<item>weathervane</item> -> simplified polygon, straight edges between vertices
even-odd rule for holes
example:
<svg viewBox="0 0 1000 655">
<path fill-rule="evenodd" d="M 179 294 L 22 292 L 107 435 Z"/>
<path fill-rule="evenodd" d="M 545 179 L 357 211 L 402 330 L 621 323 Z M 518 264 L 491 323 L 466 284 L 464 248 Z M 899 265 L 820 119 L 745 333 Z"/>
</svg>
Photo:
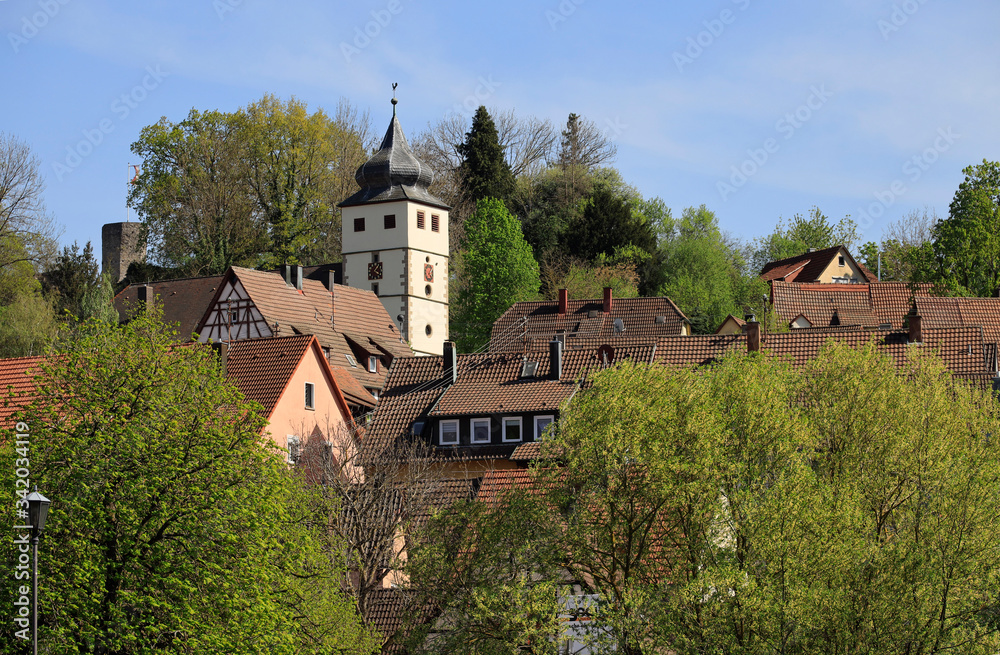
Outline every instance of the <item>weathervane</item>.
<svg viewBox="0 0 1000 655">
<path fill-rule="evenodd" d="M 393 96 L 391 102 L 393 106 L 393 114 L 395 117 L 395 108 L 398 101 L 396 98 L 396 89 L 399 83 L 393 83 L 392 86 L 393 92 Z"/>
</svg>

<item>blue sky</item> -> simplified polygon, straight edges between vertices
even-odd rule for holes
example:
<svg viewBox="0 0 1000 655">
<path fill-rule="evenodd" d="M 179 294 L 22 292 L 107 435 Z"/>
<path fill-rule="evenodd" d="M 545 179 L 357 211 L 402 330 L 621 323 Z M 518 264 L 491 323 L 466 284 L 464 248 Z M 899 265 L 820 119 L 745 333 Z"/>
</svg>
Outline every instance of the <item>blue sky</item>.
<svg viewBox="0 0 1000 655">
<path fill-rule="evenodd" d="M 862 225 L 864 240 L 878 239 L 885 225 L 914 209 L 934 209 L 943 217 L 967 165 L 1000 158 L 1000 123 L 998 119 L 1000 2 L 981 0 L 831 0 L 826 2 L 731 0 L 613 3 L 602 0 L 511 0 L 501 3 L 376 0 L 350 3 L 291 0 L 191 0 L 115 2 L 100 0 L 0 0 L 0 26 L 4 98 L 0 105 L 0 129 L 28 142 L 42 162 L 48 209 L 64 228 L 63 243 L 99 241 L 101 224 L 124 220 L 127 165 L 137 161 L 128 148 L 143 127 L 161 118 L 181 121 L 191 108 L 233 110 L 272 92 L 332 111 L 342 96 L 371 113 L 378 133 L 389 123 L 391 84 L 398 81 L 399 117 L 410 138 L 448 113 L 483 104 L 547 118 L 561 126 L 572 111 L 595 121 L 619 147 L 617 167 L 646 197 L 660 196 L 678 216 L 684 207 L 707 204 L 728 232 L 745 239 L 769 233 L 777 221 L 817 206 L 834 220 L 849 214 Z"/>
</svg>

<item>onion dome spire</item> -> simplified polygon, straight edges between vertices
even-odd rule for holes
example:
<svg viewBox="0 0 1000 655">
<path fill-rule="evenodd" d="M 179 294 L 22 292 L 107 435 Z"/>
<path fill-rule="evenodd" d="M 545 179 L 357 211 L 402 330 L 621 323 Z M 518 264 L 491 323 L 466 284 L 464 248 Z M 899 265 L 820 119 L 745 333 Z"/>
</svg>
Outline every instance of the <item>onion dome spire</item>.
<svg viewBox="0 0 1000 655">
<path fill-rule="evenodd" d="M 429 193 L 428 189 L 434 178 L 434 171 L 414 155 L 406 139 L 396 115 L 397 100 L 394 93 L 392 100 L 393 116 L 378 151 L 356 171 L 355 179 L 361 189 L 339 206 L 350 206 L 370 203 L 409 199 L 448 209 L 447 205 Z"/>
</svg>

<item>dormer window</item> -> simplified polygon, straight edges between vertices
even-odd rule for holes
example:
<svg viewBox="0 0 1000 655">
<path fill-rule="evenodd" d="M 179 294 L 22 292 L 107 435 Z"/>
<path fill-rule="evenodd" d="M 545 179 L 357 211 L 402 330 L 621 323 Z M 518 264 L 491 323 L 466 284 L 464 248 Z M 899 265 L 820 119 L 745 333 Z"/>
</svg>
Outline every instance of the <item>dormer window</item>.
<svg viewBox="0 0 1000 655">
<path fill-rule="evenodd" d="M 490 443 L 491 439 L 491 422 L 489 418 L 473 418 L 471 422 L 472 443 Z"/>
<path fill-rule="evenodd" d="M 372 373 L 378 373 L 378 357 L 374 355 L 370 355 L 368 362 L 368 371 Z"/>
<path fill-rule="evenodd" d="M 504 442 L 518 442 L 522 440 L 522 421 L 521 417 L 503 417 L 502 424 L 503 431 L 502 438 Z"/>
<path fill-rule="evenodd" d="M 456 420 L 445 420 L 440 422 L 439 427 L 439 443 L 442 445 L 457 445 L 459 442 L 459 422 Z"/>
<path fill-rule="evenodd" d="M 534 437 L 535 441 L 540 441 L 544 435 L 548 427 L 554 420 L 554 415 L 544 415 L 542 416 L 536 416 L 534 420 Z"/>
</svg>

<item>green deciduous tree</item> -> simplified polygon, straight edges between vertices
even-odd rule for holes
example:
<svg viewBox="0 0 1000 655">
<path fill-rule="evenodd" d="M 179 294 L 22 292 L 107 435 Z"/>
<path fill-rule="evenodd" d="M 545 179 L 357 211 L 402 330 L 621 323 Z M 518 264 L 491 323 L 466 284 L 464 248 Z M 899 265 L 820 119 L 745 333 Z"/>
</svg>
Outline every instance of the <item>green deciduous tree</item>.
<svg viewBox="0 0 1000 655">
<path fill-rule="evenodd" d="M 532 471 L 534 481 L 509 520 L 542 514 L 523 535 L 536 559 L 511 557 L 511 571 L 538 572 L 527 580 L 560 582 L 559 593 L 596 597 L 588 640 L 593 652 L 658 653 L 838 654 L 843 653 L 994 653 L 1000 645 L 1000 567 L 994 554 L 1000 546 L 1000 455 L 993 436 L 1000 430 L 1000 409 L 994 396 L 954 379 L 932 352 L 912 351 L 901 367 L 871 345 L 856 349 L 832 342 L 806 367 L 758 354 L 732 356 L 706 369 L 693 370 L 627 363 L 592 374 L 591 387 L 576 394 Z M 438 575 L 440 579 L 486 592 L 508 562 L 485 545 L 483 554 L 469 541 L 443 539 L 429 561 L 444 562 L 449 547 L 459 563 L 481 556 L 496 568 L 482 575 Z M 485 510 L 462 510 L 446 519 L 462 534 L 479 534 L 496 519 Z M 457 632 L 474 629 L 479 622 L 452 610 L 436 628 Z M 522 552 L 509 543 L 498 552 Z"/>
<path fill-rule="evenodd" d="M 478 655 L 556 655 L 560 646 L 558 544 L 547 507 L 529 494 L 515 492 L 500 496 L 492 502 L 464 501 L 433 517 L 415 539 L 406 566 L 415 607 L 426 608 L 421 616 L 434 615 L 435 620 L 415 627 L 409 638 L 411 651 L 420 653 Z"/>
<path fill-rule="evenodd" d="M 267 94 L 261 100 L 235 112 L 200 112 L 193 109 L 185 120 L 175 124 L 165 119 L 144 129 L 131 149 L 142 158 L 142 171 L 128 198 L 147 227 L 151 249 L 157 263 L 176 270 L 179 275 L 221 274 L 229 265 L 272 266 L 286 261 L 308 264 L 338 260 L 340 255 L 340 215 L 335 206 L 355 189 L 354 172 L 367 158 L 372 142 L 369 118 L 342 100 L 332 118 L 321 109 L 310 113 L 305 104 L 293 98 L 285 102 Z"/>
<path fill-rule="evenodd" d="M 459 282 L 451 321 L 452 333 L 462 350 L 466 352 L 476 350 L 488 341 L 493 322 L 515 302 L 534 299 L 540 287 L 539 268 L 529 245 L 525 242 L 518 220 L 508 212 L 502 201 L 492 198 L 484 198 L 477 203 L 476 210 L 466 222 L 463 248 L 458 269 Z"/>
<path fill-rule="evenodd" d="M 608 644 L 618 652 L 741 653 L 951 652 L 990 653 L 1000 644 L 995 612 L 1000 570 L 992 553 L 999 545 L 1000 512 L 996 505 L 1000 460 L 992 436 L 1000 426 L 1000 412 L 993 397 L 954 381 L 936 358 L 917 353 L 901 372 L 872 346 L 861 350 L 830 344 L 806 370 L 793 370 L 782 362 L 755 356 L 733 357 L 705 373 L 628 365 L 594 375 L 594 388 L 574 399 L 551 446 L 565 462 L 550 478 L 563 493 L 562 517 L 573 578 L 591 581 L 589 591 L 601 594 Z"/>
<path fill-rule="evenodd" d="M 751 265 L 758 273 L 769 262 L 805 254 L 810 248 L 821 249 L 843 244 L 849 251 L 854 248 L 859 238 L 857 223 L 847 216 L 834 224 L 817 207 L 813 207 L 806 218 L 797 213 L 787 224 L 781 219 L 772 234 L 756 240 Z"/>
<path fill-rule="evenodd" d="M 939 222 L 933 227 L 934 253 L 937 263 L 937 281 L 960 294 L 985 297 L 996 296 L 1000 288 L 1000 163 L 983 160 L 982 164 L 968 167 L 962 171 L 966 177 L 957 190 L 950 206 L 948 218 Z"/>
<path fill-rule="evenodd" d="M 664 280 L 658 292 L 672 299 L 691 320 L 694 333 L 713 333 L 730 313 L 741 318 L 748 310 L 758 314 L 763 307 L 762 297 L 767 293 L 767 285 L 753 272 L 748 270 L 741 251 L 720 231 L 716 216 L 704 206 L 685 209 L 680 219 L 673 221 L 663 227 L 660 247 Z"/>
<path fill-rule="evenodd" d="M 30 477 L 53 501 L 41 554 L 42 641 L 50 653 L 228 653 L 369 652 L 375 644 L 340 591 L 344 570 L 329 567 L 327 533 L 315 520 L 317 496 L 297 481 L 271 442 L 260 433 L 266 421 L 225 379 L 210 348 L 178 346 L 154 313 L 119 327 L 93 321 L 79 326 L 77 338 L 41 366 L 33 399 L 17 416 L 30 433 Z M 5 487 L 13 489 L 14 458 L 26 455 L 16 451 L 10 422 L 3 441 Z M 9 622 L 0 652 L 16 653 Z M 8 587 L 2 602 L 9 617 L 12 594 Z"/>
</svg>

